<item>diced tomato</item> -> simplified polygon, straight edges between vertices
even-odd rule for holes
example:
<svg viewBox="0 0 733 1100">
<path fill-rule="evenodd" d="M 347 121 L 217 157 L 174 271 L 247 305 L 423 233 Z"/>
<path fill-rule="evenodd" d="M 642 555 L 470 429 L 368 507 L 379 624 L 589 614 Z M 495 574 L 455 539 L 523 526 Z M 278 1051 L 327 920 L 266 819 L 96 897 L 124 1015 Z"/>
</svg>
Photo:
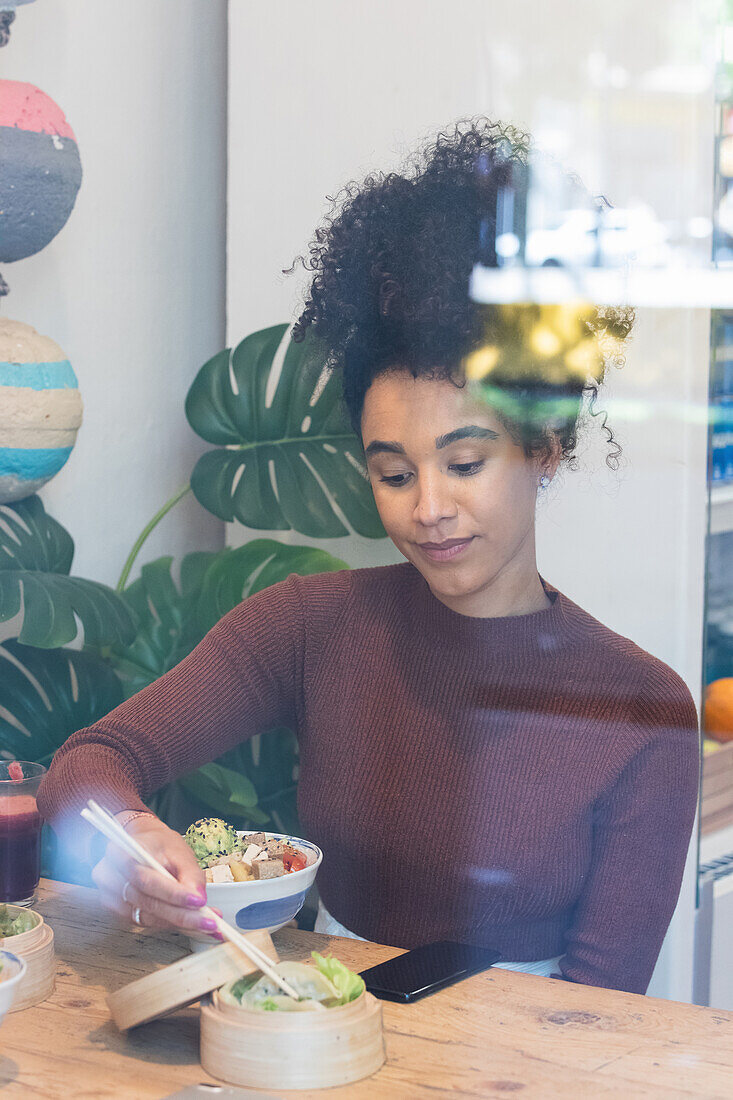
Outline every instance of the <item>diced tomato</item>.
<svg viewBox="0 0 733 1100">
<path fill-rule="evenodd" d="M 22 767 L 17 761 L 13 761 L 8 766 L 8 773 L 10 780 L 16 782 L 24 779 Z"/>
<path fill-rule="evenodd" d="M 307 859 L 302 853 L 291 847 L 286 847 L 282 855 L 282 858 L 286 873 L 290 873 L 304 869 L 307 865 Z"/>
</svg>

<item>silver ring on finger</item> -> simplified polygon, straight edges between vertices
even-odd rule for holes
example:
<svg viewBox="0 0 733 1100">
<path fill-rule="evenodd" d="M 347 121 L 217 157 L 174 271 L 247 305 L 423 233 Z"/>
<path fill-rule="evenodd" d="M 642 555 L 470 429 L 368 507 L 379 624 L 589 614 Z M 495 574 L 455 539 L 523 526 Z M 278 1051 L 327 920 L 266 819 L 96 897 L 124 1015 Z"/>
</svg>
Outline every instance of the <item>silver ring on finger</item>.
<svg viewBox="0 0 733 1100">
<path fill-rule="evenodd" d="M 123 901 L 127 904 L 131 904 L 128 895 L 128 891 L 131 885 L 129 880 L 124 883 L 122 891 L 122 897 Z"/>
<path fill-rule="evenodd" d="M 132 920 L 135 925 L 139 927 L 141 926 L 141 909 L 138 905 L 132 909 Z"/>
</svg>

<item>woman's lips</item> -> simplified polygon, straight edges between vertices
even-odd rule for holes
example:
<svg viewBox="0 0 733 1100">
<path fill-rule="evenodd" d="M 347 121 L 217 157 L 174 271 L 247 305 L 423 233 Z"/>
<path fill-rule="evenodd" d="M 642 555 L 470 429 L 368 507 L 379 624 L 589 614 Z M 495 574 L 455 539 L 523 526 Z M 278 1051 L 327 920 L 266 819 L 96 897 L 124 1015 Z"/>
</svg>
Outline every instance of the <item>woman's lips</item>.
<svg viewBox="0 0 733 1100">
<path fill-rule="evenodd" d="M 472 538 L 457 540 L 447 540 L 442 543 L 435 543 L 417 544 L 419 548 L 430 560 L 438 562 L 447 561 L 452 561 L 465 551 L 473 540 L 473 536 Z"/>
</svg>

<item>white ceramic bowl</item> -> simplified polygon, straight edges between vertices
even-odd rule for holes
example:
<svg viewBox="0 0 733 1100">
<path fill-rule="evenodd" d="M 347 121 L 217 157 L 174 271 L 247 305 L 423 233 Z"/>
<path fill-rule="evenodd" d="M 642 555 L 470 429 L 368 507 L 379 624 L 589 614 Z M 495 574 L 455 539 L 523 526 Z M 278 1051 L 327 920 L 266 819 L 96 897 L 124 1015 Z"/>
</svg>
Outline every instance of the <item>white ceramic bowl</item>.
<svg viewBox="0 0 733 1100">
<path fill-rule="evenodd" d="M 0 950 L 0 960 L 2 964 L 2 971 L 0 971 L 0 1020 L 2 1020 L 11 1007 L 16 995 L 17 989 L 26 973 L 26 964 L 23 959 L 8 951 Z"/>
<path fill-rule="evenodd" d="M 305 868 L 273 879 L 245 882 L 207 883 L 206 890 L 208 903 L 221 911 L 225 920 L 237 928 L 246 931 L 266 929 L 271 932 L 282 927 L 300 911 L 308 891 L 314 882 L 322 860 L 322 852 L 316 845 L 296 837 L 266 831 L 269 836 L 290 842 L 305 853 L 309 861 Z M 205 949 L 214 942 L 210 936 L 189 936 L 194 951 Z M 239 831 L 240 836 L 246 837 L 249 833 Z"/>
</svg>

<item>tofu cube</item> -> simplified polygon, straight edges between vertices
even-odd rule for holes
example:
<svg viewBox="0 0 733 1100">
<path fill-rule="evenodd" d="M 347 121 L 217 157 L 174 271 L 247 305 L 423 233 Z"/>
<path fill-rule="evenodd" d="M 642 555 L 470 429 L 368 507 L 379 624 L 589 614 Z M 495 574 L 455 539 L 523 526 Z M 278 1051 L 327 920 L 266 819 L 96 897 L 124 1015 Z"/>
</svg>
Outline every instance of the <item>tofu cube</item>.
<svg viewBox="0 0 733 1100">
<path fill-rule="evenodd" d="M 249 844 L 242 856 L 242 861 L 250 866 L 252 862 L 262 851 L 260 846 L 256 844 Z"/>
<path fill-rule="evenodd" d="M 212 879 L 212 883 L 233 882 L 234 878 L 231 868 L 228 864 L 221 864 L 211 868 Z"/>
<path fill-rule="evenodd" d="M 285 871 L 283 861 L 270 859 L 263 861 L 254 861 L 252 868 L 256 880 L 260 880 L 276 878 L 284 875 Z"/>
<path fill-rule="evenodd" d="M 263 847 L 268 839 L 267 834 L 263 832 L 257 832 L 248 835 L 242 838 L 243 842 L 250 845 L 256 845 Z"/>
<path fill-rule="evenodd" d="M 270 858 L 276 859 L 281 858 L 285 850 L 288 847 L 283 840 L 272 839 L 266 842 L 264 847 Z"/>
</svg>

